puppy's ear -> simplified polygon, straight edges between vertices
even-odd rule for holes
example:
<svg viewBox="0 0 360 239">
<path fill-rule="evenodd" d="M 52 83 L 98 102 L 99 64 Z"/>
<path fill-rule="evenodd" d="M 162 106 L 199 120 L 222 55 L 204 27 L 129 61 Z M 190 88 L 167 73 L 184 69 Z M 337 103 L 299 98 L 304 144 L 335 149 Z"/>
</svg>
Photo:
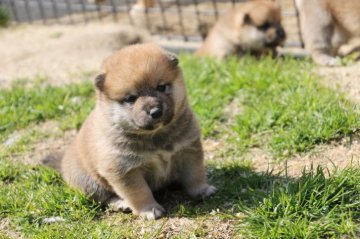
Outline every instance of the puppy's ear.
<svg viewBox="0 0 360 239">
<path fill-rule="evenodd" d="M 174 53 L 168 52 L 167 51 L 167 56 L 171 65 L 174 67 L 178 66 L 179 61 L 177 57 Z"/>
<path fill-rule="evenodd" d="M 95 78 L 95 79 L 94 83 L 97 88 L 101 91 L 103 90 L 106 77 L 106 74 L 104 73 L 100 74 Z"/>
<path fill-rule="evenodd" d="M 236 19 L 235 17 L 235 21 L 237 25 L 237 26 L 241 26 L 249 24 L 249 25 L 254 23 L 253 22 L 251 18 L 249 13 L 240 13 L 242 14 L 237 14 Z"/>
<path fill-rule="evenodd" d="M 246 12 L 243 16 L 243 23 L 246 24 L 251 24 L 252 22 L 252 20 L 249 14 L 247 13 Z"/>
</svg>

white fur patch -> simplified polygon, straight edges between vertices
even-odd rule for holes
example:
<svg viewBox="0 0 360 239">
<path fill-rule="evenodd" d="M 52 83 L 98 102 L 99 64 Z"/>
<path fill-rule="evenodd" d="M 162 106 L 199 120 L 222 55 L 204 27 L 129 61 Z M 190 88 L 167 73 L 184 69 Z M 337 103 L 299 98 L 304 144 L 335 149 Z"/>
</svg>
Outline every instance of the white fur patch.
<svg viewBox="0 0 360 239">
<path fill-rule="evenodd" d="M 266 34 L 261 31 L 260 31 L 253 27 L 250 27 L 252 28 L 247 30 L 246 38 L 242 40 L 242 41 L 241 45 L 244 50 L 259 50 L 264 48 L 265 35 Z"/>
<path fill-rule="evenodd" d="M 148 170 L 152 177 L 151 177 L 154 182 L 153 183 L 156 188 L 161 187 L 163 183 L 167 181 L 170 177 L 170 175 L 172 167 L 172 162 L 171 158 L 173 154 L 172 152 L 162 151 L 164 150 L 160 150 L 147 154 L 143 156 L 145 160 L 145 166 Z"/>
</svg>

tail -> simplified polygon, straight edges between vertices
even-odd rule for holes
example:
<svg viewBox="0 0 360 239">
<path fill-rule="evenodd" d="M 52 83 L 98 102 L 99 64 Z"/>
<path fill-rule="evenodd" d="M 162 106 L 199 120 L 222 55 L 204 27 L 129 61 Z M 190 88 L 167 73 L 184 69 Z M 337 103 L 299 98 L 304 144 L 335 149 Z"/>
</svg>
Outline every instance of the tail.
<svg viewBox="0 0 360 239">
<path fill-rule="evenodd" d="M 41 163 L 46 166 L 54 169 L 59 172 L 61 172 L 61 160 L 64 154 L 63 152 L 54 152 L 44 157 L 41 161 Z"/>
</svg>

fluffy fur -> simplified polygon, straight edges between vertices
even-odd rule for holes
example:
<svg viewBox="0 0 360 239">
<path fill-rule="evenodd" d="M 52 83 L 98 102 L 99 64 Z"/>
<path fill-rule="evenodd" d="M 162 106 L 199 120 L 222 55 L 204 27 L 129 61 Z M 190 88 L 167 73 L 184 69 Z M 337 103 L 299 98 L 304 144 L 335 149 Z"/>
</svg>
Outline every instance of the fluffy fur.
<svg viewBox="0 0 360 239">
<path fill-rule="evenodd" d="M 255 55 L 263 54 L 268 52 L 273 53 L 275 52 L 275 48 L 283 43 L 286 37 L 285 32 L 281 24 L 281 14 L 280 5 L 270 0 L 256 0 L 243 3 L 239 3 L 236 7 L 225 14 L 219 19 L 205 40 L 203 44 L 196 53 L 198 55 L 204 55 L 213 56 L 219 58 L 223 58 L 232 55 L 241 55 L 247 52 L 249 52 Z"/>
<path fill-rule="evenodd" d="M 356 0 L 348 0 L 344 1 L 334 0 L 295 0 L 300 14 L 301 26 L 301 30 L 306 49 L 311 55 L 314 61 L 319 65 L 332 66 L 337 65 L 340 63 L 339 59 L 335 57 L 340 46 L 348 41 L 352 37 L 360 37 L 360 1 Z"/>
<path fill-rule="evenodd" d="M 115 210 L 130 211 L 147 219 L 156 219 L 163 216 L 165 209 L 155 201 L 152 192 L 165 186 L 169 183 L 175 181 L 181 183 L 187 193 L 194 198 L 209 196 L 215 192 L 215 187 L 207 185 L 203 161 L 203 153 L 200 137 L 200 129 L 196 119 L 188 104 L 186 89 L 176 56 L 167 52 L 153 44 L 141 44 L 125 47 L 104 60 L 102 73 L 95 79 L 97 98 L 96 105 L 82 126 L 74 141 L 66 152 L 61 162 L 61 172 L 63 177 L 72 187 L 79 188 L 85 193 L 92 196 L 97 201 L 109 204 Z"/>
</svg>

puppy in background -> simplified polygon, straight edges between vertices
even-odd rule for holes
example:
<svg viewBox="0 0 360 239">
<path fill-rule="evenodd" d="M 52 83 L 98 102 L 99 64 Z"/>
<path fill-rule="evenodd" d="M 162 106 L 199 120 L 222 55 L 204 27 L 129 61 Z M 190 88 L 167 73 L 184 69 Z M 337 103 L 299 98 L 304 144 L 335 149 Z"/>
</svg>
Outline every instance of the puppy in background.
<svg viewBox="0 0 360 239">
<path fill-rule="evenodd" d="M 348 0 L 344 1 L 334 0 L 296 0 L 296 4 L 300 14 L 301 30 L 306 49 L 311 55 L 313 59 L 317 64 L 325 66 L 334 66 L 340 64 L 340 60 L 334 56 L 337 55 L 339 47 L 346 42 L 352 37 L 360 37 L 360 1 L 356 0 Z"/>
<path fill-rule="evenodd" d="M 243 3 L 240 3 L 220 18 L 212 29 L 202 45 L 195 54 L 213 56 L 221 59 L 231 55 L 241 55 L 249 52 L 255 55 L 259 55 L 269 52 L 274 53 L 277 46 L 281 45 L 285 41 L 286 35 L 282 25 L 281 24 L 281 10 L 279 4 L 269 0 L 255 0 Z"/>
<path fill-rule="evenodd" d="M 200 128 L 187 100 L 187 94 L 181 70 L 178 65 L 178 59 L 172 54 L 153 44 L 139 44 L 126 47 L 107 58 L 103 63 L 102 72 L 95 80 L 97 98 L 95 107 L 82 126 L 74 141 L 65 153 L 61 161 L 61 173 L 64 179 L 73 187 L 81 189 L 85 193 L 92 196 L 96 201 L 109 204 L 113 210 L 131 211 L 147 219 L 156 219 L 164 215 L 165 209 L 154 199 L 153 191 L 161 188 L 174 181 L 181 183 L 187 193 L 194 198 L 204 198 L 214 193 L 216 188 L 207 184 L 203 160 L 203 153 L 200 137 Z M 43 161 L 47 165 L 57 165 L 48 158 Z"/>
</svg>

